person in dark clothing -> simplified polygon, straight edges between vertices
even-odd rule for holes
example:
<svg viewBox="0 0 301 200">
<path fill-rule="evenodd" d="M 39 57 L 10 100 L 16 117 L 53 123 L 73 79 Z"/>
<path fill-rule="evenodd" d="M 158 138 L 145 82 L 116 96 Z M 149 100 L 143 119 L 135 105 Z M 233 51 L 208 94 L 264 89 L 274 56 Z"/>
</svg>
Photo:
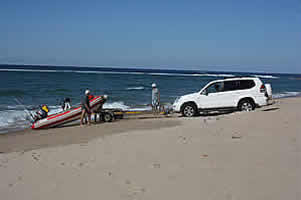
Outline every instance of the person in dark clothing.
<svg viewBox="0 0 301 200">
<path fill-rule="evenodd" d="M 83 125 L 84 117 L 85 119 L 86 115 L 88 116 L 88 120 L 87 124 L 90 125 L 91 118 L 91 114 L 90 99 L 90 91 L 88 90 L 85 91 L 85 96 L 83 100 L 82 101 L 82 112 L 80 122 L 81 126 Z"/>
<path fill-rule="evenodd" d="M 71 108 L 71 99 L 68 97 L 66 97 L 63 102 L 62 105 L 62 107 L 64 111 L 67 110 Z"/>
</svg>

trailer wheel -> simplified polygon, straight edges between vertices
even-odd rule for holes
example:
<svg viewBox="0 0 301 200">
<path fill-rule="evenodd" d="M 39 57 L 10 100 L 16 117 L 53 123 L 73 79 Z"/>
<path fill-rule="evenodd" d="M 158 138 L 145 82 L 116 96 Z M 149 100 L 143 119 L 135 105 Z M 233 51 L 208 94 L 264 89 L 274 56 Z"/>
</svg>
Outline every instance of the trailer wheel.
<svg viewBox="0 0 301 200">
<path fill-rule="evenodd" d="M 113 117 L 111 113 L 105 112 L 103 115 L 103 121 L 106 122 L 112 122 L 113 121 Z"/>
</svg>

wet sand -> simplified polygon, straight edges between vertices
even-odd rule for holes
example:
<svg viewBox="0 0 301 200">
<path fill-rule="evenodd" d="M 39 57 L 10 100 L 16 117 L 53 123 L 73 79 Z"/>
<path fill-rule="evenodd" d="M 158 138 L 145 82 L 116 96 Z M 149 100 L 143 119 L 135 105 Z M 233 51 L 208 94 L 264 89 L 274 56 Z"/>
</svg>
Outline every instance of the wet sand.
<svg viewBox="0 0 301 200">
<path fill-rule="evenodd" d="M 124 120 L 107 124 L 98 124 L 83 128 L 77 126 L 39 131 L 33 131 L 0 136 L 0 173 L 0 190 L 1 198 L 9 200 L 14 199 L 126 199 L 206 199 L 227 200 L 242 199 L 246 200 L 287 199 L 300 199 L 301 173 L 301 154 L 300 150 L 301 142 L 301 99 L 297 98 L 279 99 L 275 105 L 262 108 L 250 113 L 234 113 L 225 115 L 189 118 L 175 118 Z"/>
</svg>

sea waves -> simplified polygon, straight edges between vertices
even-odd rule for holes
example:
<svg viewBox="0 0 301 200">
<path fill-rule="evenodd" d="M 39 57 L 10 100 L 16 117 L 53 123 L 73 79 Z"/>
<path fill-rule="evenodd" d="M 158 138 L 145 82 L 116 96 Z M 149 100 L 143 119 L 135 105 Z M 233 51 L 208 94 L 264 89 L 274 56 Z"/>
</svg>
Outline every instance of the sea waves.
<svg viewBox="0 0 301 200">
<path fill-rule="evenodd" d="M 222 77 L 229 78 L 237 76 L 240 76 L 235 74 L 227 73 L 179 73 L 175 72 L 171 73 L 161 72 L 149 72 L 121 71 L 116 71 L 86 70 L 52 70 L 32 69 L 0 69 L 0 71 L 15 72 L 28 72 L 49 73 L 71 73 L 92 74 L 110 74 L 115 75 L 113 74 L 123 75 L 121 74 L 128 75 L 140 75 L 161 76 L 166 76 L 193 77 Z M 279 77 L 273 75 L 265 74 L 256 74 L 254 75 L 250 74 L 250 76 L 252 76 L 265 79 L 278 79 Z"/>
<path fill-rule="evenodd" d="M 283 92 L 281 93 L 277 93 L 273 94 L 273 98 L 277 99 L 280 98 L 295 97 L 301 96 L 301 92 Z"/>
<path fill-rule="evenodd" d="M 277 79 L 280 78 L 272 75 L 271 75 L 253 75 L 256 77 L 266 79 Z"/>
<path fill-rule="evenodd" d="M 204 73 L 175 73 L 177 72 L 171 73 L 143 72 L 137 72 L 111 71 L 105 71 L 97 70 L 99 71 L 88 70 L 90 71 L 84 70 L 80 70 L 82 71 L 76 70 L 47 70 L 27 69 L 0 69 L 0 71 L 15 72 L 28 72 L 47 73 L 72 73 L 91 74 L 113 74 L 137 75 L 141 75 L 160 76 L 180 76 L 187 77 L 185 76 L 194 77 L 236 77 L 234 76 L 236 75 L 232 74 Z"/>
<path fill-rule="evenodd" d="M 129 87 L 125 89 L 127 90 L 142 90 L 146 89 L 142 86 L 138 86 L 136 87 Z"/>
</svg>

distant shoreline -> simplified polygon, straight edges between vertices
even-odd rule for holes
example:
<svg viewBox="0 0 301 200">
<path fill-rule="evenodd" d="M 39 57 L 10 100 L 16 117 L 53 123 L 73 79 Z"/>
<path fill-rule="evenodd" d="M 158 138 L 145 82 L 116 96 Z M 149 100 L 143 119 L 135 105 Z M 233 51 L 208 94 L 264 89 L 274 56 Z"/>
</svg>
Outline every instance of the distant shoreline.
<svg viewBox="0 0 301 200">
<path fill-rule="evenodd" d="M 146 71 L 155 72 L 161 72 L 188 73 L 186 74 L 195 73 L 209 73 L 207 72 L 216 73 L 223 73 L 227 74 L 234 73 L 240 74 L 241 73 L 246 73 L 250 74 L 255 75 L 259 73 L 265 75 L 300 75 L 301 77 L 301 73 L 296 73 L 278 72 L 274 72 L 252 71 L 254 72 L 248 71 L 244 71 L 216 70 L 212 70 L 190 69 L 182 69 L 163 67 L 159 69 L 160 68 L 142 67 L 136 66 L 132 67 L 128 66 L 123 67 L 121 66 L 108 66 L 86 65 L 59 65 L 37 64 L 14 64 L 10 63 L 8 64 L 0 64 L 0 69 L 6 67 L 7 67 L 12 70 L 15 66 L 17 70 L 18 69 L 25 69 L 24 67 L 26 67 L 26 69 L 33 69 L 39 68 L 40 70 L 55 69 L 61 68 L 80 69 L 89 71 L 85 69 L 97 69 L 97 71 L 100 71 L 100 69 L 107 71 L 112 70 L 116 71 L 141 72 L 148 72 Z M 210 67 L 214 69 L 214 66 Z"/>
</svg>

